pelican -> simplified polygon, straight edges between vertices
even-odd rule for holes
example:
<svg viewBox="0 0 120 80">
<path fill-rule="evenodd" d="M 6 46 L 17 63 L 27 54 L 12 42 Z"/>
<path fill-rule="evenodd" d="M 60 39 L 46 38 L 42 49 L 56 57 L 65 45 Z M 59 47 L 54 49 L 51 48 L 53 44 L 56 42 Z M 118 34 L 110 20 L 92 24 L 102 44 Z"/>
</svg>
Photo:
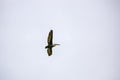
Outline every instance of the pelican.
<svg viewBox="0 0 120 80">
<path fill-rule="evenodd" d="M 52 54 L 52 48 L 58 45 L 61 45 L 59 44 L 53 44 L 53 30 L 49 30 L 51 31 L 49 32 L 47 41 L 48 45 L 44 47 L 46 48 L 44 49 L 47 49 L 48 56 L 51 56 Z"/>
</svg>

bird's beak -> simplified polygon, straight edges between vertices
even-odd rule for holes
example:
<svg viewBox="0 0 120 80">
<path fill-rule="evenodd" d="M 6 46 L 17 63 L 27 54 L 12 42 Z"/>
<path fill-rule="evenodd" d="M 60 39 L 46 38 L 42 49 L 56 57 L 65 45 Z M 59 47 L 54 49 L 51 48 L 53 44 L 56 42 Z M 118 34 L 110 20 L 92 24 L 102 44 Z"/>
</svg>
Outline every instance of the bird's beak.
<svg viewBox="0 0 120 80">
<path fill-rule="evenodd" d="M 59 45 L 61 44 L 57 44 L 55 45 Z"/>
</svg>

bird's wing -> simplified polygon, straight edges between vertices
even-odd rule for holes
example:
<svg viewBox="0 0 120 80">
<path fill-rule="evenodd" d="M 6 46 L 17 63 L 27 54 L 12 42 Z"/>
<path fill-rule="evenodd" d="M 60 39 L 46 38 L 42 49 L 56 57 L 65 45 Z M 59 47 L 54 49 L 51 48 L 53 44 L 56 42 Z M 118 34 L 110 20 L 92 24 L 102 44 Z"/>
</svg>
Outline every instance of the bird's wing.
<svg viewBox="0 0 120 80">
<path fill-rule="evenodd" d="M 47 50 L 48 56 L 51 56 L 52 54 L 52 48 L 48 48 Z"/>
<path fill-rule="evenodd" d="M 51 44 L 52 45 L 53 34 L 53 30 L 52 29 L 49 33 L 48 38 L 48 44 Z"/>
</svg>

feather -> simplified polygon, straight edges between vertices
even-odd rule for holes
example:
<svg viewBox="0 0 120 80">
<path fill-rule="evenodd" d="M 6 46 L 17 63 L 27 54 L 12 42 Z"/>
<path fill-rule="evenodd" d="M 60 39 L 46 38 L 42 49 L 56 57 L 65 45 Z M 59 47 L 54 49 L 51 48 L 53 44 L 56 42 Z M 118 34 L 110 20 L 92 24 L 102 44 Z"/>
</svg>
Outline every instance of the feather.
<svg viewBox="0 0 120 80">
<path fill-rule="evenodd" d="M 52 45 L 53 43 L 52 44 L 53 36 L 53 30 L 51 30 L 48 35 L 48 39 L 47 42 L 48 40 L 48 45 Z"/>
<path fill-rule="evenodd" d="M 48 48 L 47 50 L 48 56 L 51 56 L 52 54 L 52 48 Z"/>
</svg>

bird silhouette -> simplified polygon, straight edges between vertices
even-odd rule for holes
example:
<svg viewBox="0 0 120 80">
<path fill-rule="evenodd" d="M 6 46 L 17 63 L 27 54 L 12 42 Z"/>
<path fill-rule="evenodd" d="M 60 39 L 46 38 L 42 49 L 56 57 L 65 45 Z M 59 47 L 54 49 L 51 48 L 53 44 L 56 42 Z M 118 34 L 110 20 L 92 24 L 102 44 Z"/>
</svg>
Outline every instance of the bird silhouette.
<svg viewBox="0 0 120 80">
<path fill-rule="evenodd" d="M 49 32 L 47 41 L 48 45 L 44 47 L 46 48 L 44 49 L 47 49 L 48 56 L 51 56 L 52 54 L 52 48 L 56 46 L 57 45 L 61 45 L 59 44 L 53 44 L 53 30 L 49 30 L 51 31 Z"/>
</svg>

